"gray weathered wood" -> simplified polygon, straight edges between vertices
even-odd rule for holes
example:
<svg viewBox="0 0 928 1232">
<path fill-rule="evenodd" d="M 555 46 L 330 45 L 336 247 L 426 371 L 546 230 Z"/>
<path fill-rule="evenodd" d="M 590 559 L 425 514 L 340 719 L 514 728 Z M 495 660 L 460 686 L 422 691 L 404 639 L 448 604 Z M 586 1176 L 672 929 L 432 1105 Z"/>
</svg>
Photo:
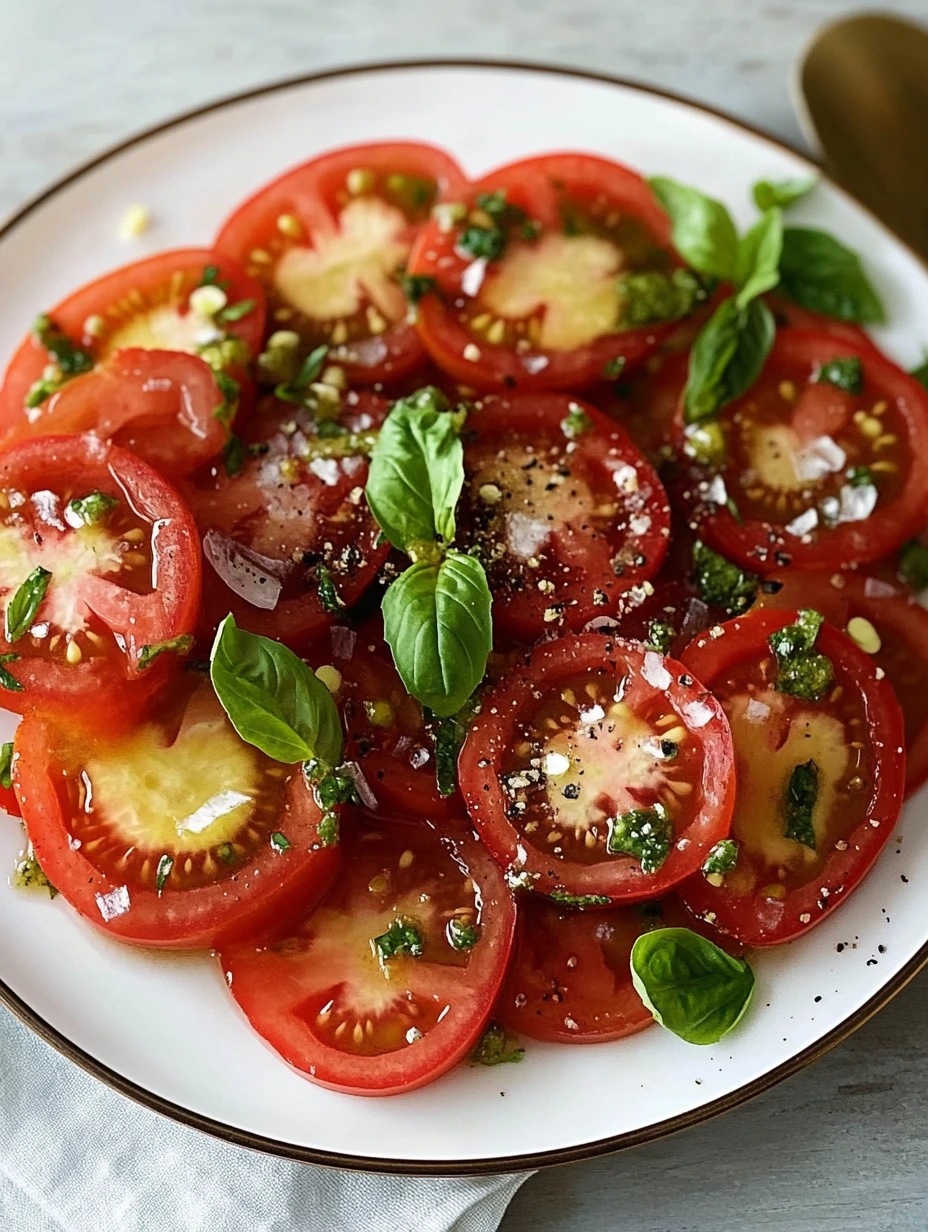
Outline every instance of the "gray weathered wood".
<svg viewBox="0 0 928 1232">
<path fill-rule="evenodd" d="M 455 5 L 426 0 L 215 0 L 149 0 L 143 4 L 103 0 L 0 0 L 0 213 L 6 212 L 71 166 L 131 132 L 213 97 L 321 67 L 377 59 L 440 55 L 513 57 L 558 62 L 639 79 L 707 101 L 796 141 L 799 135 L 786 94 L 786 71 L 814 26 L 854 7 L 837 0 L 771 0 L 763 5 L 727 0 L 645 2 L 632 0 L 459 0 Z M 739 1232 L 751 1228 L 805 1232 L 913 1232 L 928 1225 L 928 1194 L 924 1163 L 928 1124 L 928 1070 L 923 1063 L 928 981 L 920 979 L 877 1019 L 823 1061 L 751 1105 L 685 1135 L 623 1155 L 551 1171 L 528 1181 L 503 1223 L 504 1232 L 602 1232 Z M 894 9 L 928 21 L 928 0 L 905 0 Z"/>
</svg>

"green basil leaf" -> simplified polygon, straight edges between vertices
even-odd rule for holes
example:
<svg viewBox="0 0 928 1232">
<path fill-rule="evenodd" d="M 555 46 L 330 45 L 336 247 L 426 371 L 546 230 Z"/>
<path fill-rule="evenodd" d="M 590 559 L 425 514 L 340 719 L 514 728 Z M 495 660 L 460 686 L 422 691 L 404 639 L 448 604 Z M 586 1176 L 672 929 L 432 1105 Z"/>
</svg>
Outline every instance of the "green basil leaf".
<svg viewBox="0 0 928 1232">
<path fill-rule="evenodd" d="M 159 643 L 143 645 L 139 652 L 137 665 L 140 672 L 146 670 L 157 657 L 166 652 L 173 652 L 181 656 L 189 654 L 193 647 L 195 639 L 192 634 L 185 634 Z"/>
<path fill-rule="evenodd" d="M 283 644 L 238 628 L 231 614 L 220 623 L 210 656 L 210 676 L 219 700 L 240 737 L 277 761 L 290 764 L 316 758 L 335 766 L 341 760 L 342 734 L 337 710 L 328 690 L 303 661 Z"/>
<path fill-rule="evenodd" d="M 703 194 L 696 189 L 665 177 L 652 177 L 648 182 L 662 207 L 671 219 L 673 244 L 677 251 L 692 268 L 703 274 L 733 282 L 737 276 L 739 247 L 737 232 L 727 208 L 721 203 Z"/>
<path fill-rule="evenodd" d="M 766 211 L 776 207 L 785 209 L 806 196 L 818 184 L 815 176 L 800 178 L 794 178 L 777 181 L 759 181 L 754 184 L 752 192 L 754 202 L 760 210 Z"/>
<path fill-rule="evenodd" d="M 708 939 L 686 928 L 662 928 L 645 933 L 636 940 L 631 953 L 631 975 L 636 990 L 656 1021 L 688 1043 L 703 1045 L 714 1044 L 735 1027 L 750 1004 L 754 989 L 754 974 L 747 962 L 731 956 Z"/>
<path fill-rule="evenodd" d="M 12 742 L 7 742 L 0 745 L 0 785 L 7 789 L 12 788 L 12 769 L 13 751 L 14 747 Z"/>
<path fill-rule="evenodd" d="M 864 324 L 876 324 L 885 321 L 885 311 L 882 303 L 863 270 L 859 257 L 832 236 L 819 230 L 804 228 L 786 228 L 783 237 L 783 250 L 780 265 L 780 285 L 788 296 L 803 307 L 839 319 Z"/>
<path fill-rule="evenodd" d="M 456 528 L 455 509 L 464 481 L 463 450 L 457 432 L 457 422 L 448 411 L 448 401 L 440 391 L 432 387 L 427 387 L 408 397 L 396 402 L 384 423 L 371 453 L 366 492 L 368 503 L 378 524 L 394 547 L 406 552 L 413 545 L 434 544 L 438 538 L 447 546 L 453 542 Z"/>
<path fill-rule="evenodd" d="M 454 714 L 464 705 L 485 674 L 487 658 L 492 644 L 491 597 L 482 564 L 474 557 L 451 550 L 438 565 L 425 562 L 413 563 L 388 589 L 383 600 L 384 633 L 403 684 L 413 697 L 442 717 Z"/>
<path fill-rule="evenodd" d="M 690 355 L 688 379 L 685 394 L 686 419 L 688 423 L 695 423 L 712 416 L 722 407 L 747 391 L 759 377 L 774 341 L 776 326 L 770 310 L 762 300 L 753 300 L 743 309 L 735 299 L 723 301 L 697 336 Z"/>
<path fill-rule="evenodd" d="M 46 593 L 52 574 L 42 567 L 37 567 L 18 588 L 7 606 L 5 616 L 5 635 L 8 643 L 13 643 L 26 633 L 33 623 Z"/>
<path fill-rule="evenodd" d="M 779 267 L 783 244 L 783 232 L 782 213 L 777 207 L 767 211 L 762 217 L 744 236 L 739 245 L 739 291 L 736 299 L 739 307 L 744 308 L 754 299 L 775 287 L 779 280 Z"/>
</svg>

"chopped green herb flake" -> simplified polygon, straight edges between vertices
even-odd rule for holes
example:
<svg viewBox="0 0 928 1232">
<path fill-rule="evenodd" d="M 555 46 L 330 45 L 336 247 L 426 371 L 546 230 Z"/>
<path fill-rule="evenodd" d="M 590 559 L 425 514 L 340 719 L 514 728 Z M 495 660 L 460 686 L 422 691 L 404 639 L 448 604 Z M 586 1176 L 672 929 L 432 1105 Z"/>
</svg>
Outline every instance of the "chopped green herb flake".
<svg viewBox="0 0 928 1232">
<path fill-rule="evenodd" d="M 253 299 L 247 299 L 226 305 L 216 313 L 215 320 L 220 323 L 233 323 L 240 320 L 253 311 L 257 302 Z"/>
<path fill-rule="evenodd" d="M 162 854 L 158 862 L 156 873 L 156 888 L 157 896 L 160 897 L 163 891 L 164 886 L 174 866 L 174 860 L 169 854 Z"/>
<path fill-rule="evenodd" d="M 245 459 L 245 447 L 240 437 L 233 433 L 229 438 L 224 448 L 223 454 L 226 473 L 230 478 L 239 474 L 243 467 Z"/>
<path fill-rule="evenodd" d="M 229 864 L 234 863 L 236 859 L 236 854 L 233 845 L 227 842 L 220 845 L 217 849 L 217 854 L 220 859 Z"/>
<path fill-rule="evenodd" d="M 646 646 L 660 654 L 667 654 L 676 636 L 673 626 L 668 622 L 659 618 L 655 618 L 649 623 L 647 633 Z"/>
<path fill-rule="evenodd" d="M 471 1063 L 487 1066 L 494 1066 L 505 1063 L 517 1063 L 522 1061 L 525 1051 L 504 1028 L 496 1024 L 491 1024 L 486 1030 L 471 1054 Z"/>
<path fill-rule="evenodd" d="M 835 358 L 821 365 L 816 379 L 818 383 L 825 383 L 830 384 L 841 390 L 855 395 L 861 393 L 864 387 L 863 366 L 861 358 L 856 355 L 842 358 Z"/>
<path fill-rule="evenodd" d="M 702 866 L 702 871 L 706 874 L 723 875 L 733 870 L 737 864 L 739 853 L 739 843 L 735 840 L 726 838 L 720 841 L 713 846 Z"/>
<path fill-rule="evenodd" d="M 279 831 L 274 831 L 270 837 L 270 844 L 273 850 L 278 853 L 282 853 L 290 849 L 291 845 L 290 841 Z"/>
<path fill-rule="evenodd" d="M 569 411 L 568 415 L 561 420 L 560 427 L 564 436 L 573 439 L 589 431 L 594 426 L 591 419 L 579 406 Z"/>
<path fill-rule="evenodd" d="M 848 484 L 852 487 L 861 487 L 876 486 L 876 482 L 872 470 L 865 466 L 857 466 L 850 469 L 847 473 Z"/>
<path fill-rule="evenodd" d="M 421 957 L 424 950 L 423 938 L 419 929 L 412 921 L 403 917 L 396 917 L 385 933 L 372 939 L 372 951 L 382 964 L 397 956 L 404 955 L 415 958 Z"/>
<path fill-rule="evenodd" d="M 213 417 L 226 427 L 230 427 L 237 413 L 241 387 L 239 382 L 225 372 L 214 370 L 214 379 L 223 400 L 213 411 Z"/>
<path fill-rule="evenodd" d="M 340 835 L 339 815 L 331 813 L 325 813 L 317 825 L 317 834 L 320 844 L 324 847 L 334 846 L 338 844 Z"/>
<path fill-rule="evenodd" d="M 783 800 L 783 812 L 785 820 L 785 836 L 815 851 L 817 846 L 813 817 L 819 794 L 819 768 L 814 759 L 794 766 Z"/>
<path fill-rule="evenodd" d="M 596 895 L 574 895 L 561 888 L 555 888 L 548 893 L 548 897 L 555 902 L 567 906 L 571 906 L 579 908 L 603 906 L 609 905 L 611 901 L 608 896 Z"/>
<path fill-rule="evenodd" d="M 410 274 L 404 271 L 400 275 L 400 285 L 408 304 L 415 306 L 427 295 L 435 291 L 437 283 L 435 278 L 428 275 Z"/>
<path fill-rule="evenodd" d="M 351 775 L 339 773 L 337 769 L 332 769 L 316 759 L 310 759 L 303 764 L 304 777 L 312 789 L 317 804 L 323 812 L 330 812 L 338 805 L 348 803 L 359 803 L 355 782 Z"/>
<path fill-rule="evenodd" d="M 300 405 L 305 405 L 310 385 L 317 381 L 322 371 L 329 349 L 327 345 L 320 345 L 306 356 L 292 381 L 278 384 L 274 391 L 275 396 L 281 400 Z"/>
<path fill-rule="evenodd" d="M 767 641 L 777 660 L 778 672 L 776 688 L 779 692 L 812 701 L 819 701 L 830 689 L 834 676 L 833 665 L 828 658 L 813 649 L 824 618 L 819 612 L 804 608 L 798 614 L 796 622 L 771 634 Z"/>
<path fill-rule="evenodd" d="M 695 580 L 699 596 L 705 603 L 724 609 L 731 616 L 742 615 L 753 603 L 757 595 L 758 579 L 755 575 L 742 571 L 739 567 L 713 551 L 700 541 L 696 541 L 693 552 Z"/>
<path fill-rule="evenodd" d="M 69 510 L 75 515 L 86 525 L 93 525 L 105 521 L 111 512 L 118 506 L 119 502 L 117 498 L 98 491 L 94 491 L 85 496 L 72 499 L 68 505 Z"/>
<path fill-rule="evenodd" d="M 329 569 L 322 565 L 317 565 L 315 569 L 320 602 L 324 610 L 330 614 L 338 614 L 345 606 L 339 595 Z"/>
<path fill-rule="evenodd" d="M 0 686 L 8 691 L 19 692 L 24 691 L 24 685 L 19 681 L 6 669 L 5 664 L 19 660 L 21 656 L 18 653 L 12 652 L 0 654 Z"/>
<path fill-rule="evenodd" d="M 459 236 L 457 240 L 457 247 L 460 252 L 476 259 L 484 259 L 488 261 L 498 261 L 505 251 L 507 240 L 504 232 L 497 227 L 489 228 L 473 225 L 466 228 Z"/>
<path fill-rule="evenodd" d="M 211 264 L 204 267 L 201 275 L 200 286 L 214 285 L 224 290 L 229 285 L 227 280 L 221 280 L 219 276 L 220 272 L 218 265 Z"/>
<path fill-rule="evenodd" d="M 446 934 L 449 944 L 456 950 L 464 952 L 471 951 L 480 939 L 480 930 L 478 926 L 465 924 L 453 916 L 449 921 L 446 928 Z"/>
<path fill-rule="evenodd" d="M 192 648 L 195 640 L 193 634 L 185 634 L 163 642 L 144 646 L 140 650 L 138 658 L 138 671 L 145 671 L 157 657 L 166 652 L 173 652 L 179 655 L 187 655 Z"/>
<path fill-rule="evenodd" d="M 0 747 L 0 785 L 7 789 L 12 788 L 12 772 L 13 746 L 13 742 L 5 742 Z"/>
<path fill-rule="evenodd" d="M 900 552 L 898 564 L 898 570 L 900 577 L 915 590 L 920 591 L 928 586 L 928 546 L 917 539 L 912 539 L 903 546 Z"/>
<path fill-rule="evenodd" d="M 6 607 L 5 618 L 5 636 L 8 643 L 13 643 L 25 634 L 32 625 L 47 591 L 52 575 L 50 571 L 38 566 L 18 588 Z"/>
<path fill-rule="evenodd" d="M 620 355 L 608 361 L 604 366 L 602 372 L 603 377 L 607 380 L 617 380 L 622 374 L 626 366 L 627 361 L 625 356 Z"/>
<path fill-rule="evenodd" d="M 56 362 L 61 372 L 64 381 L 78 375 L 91 371 L 95 365 L 94 357 L 89 351 L 77 345 L 55 326 L 49 316 L 42 314 L 35 320 L 33 327 L 33 334 L 38 342 Z"/>
<path fill-rule="evenodd" d="M 17 889 L 29 890 L 46 889 L 51 900 L 57 896 L 58 890 L 53 886 L 36 858 L 31 852 L 16 864 L 10 880 L 12 886 Z"/>
<path fill-rule="evenodd" d="M 619 326 L 624 329 L 634 329 L 661 322 L 677 321 L 690 315 L 698 305 L 707 299 L 706 288 L 700 278 L 689 269 L 677 268 L 670 272 L 646 271 L 622 275 L 619 280 L 621 303 Z"/>
<path fill-rule="evenodd" d="M 673 829 L 670 815 L 666 807 L 659 802 L 648 808 L 634 808 L 610 821 L 607 849 L 613 855 L 628 854 L 639 859 L 643 872 L 649 874 L 657 872 L 665 861 L 671 850 L 673 839 Z"/>
</svg>

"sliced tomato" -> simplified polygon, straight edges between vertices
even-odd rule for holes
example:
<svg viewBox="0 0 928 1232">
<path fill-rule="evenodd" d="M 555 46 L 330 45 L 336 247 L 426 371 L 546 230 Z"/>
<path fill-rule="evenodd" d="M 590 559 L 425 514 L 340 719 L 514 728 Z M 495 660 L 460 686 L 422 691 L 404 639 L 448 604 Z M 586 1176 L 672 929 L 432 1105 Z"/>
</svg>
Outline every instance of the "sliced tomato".
<svg viewBox="0 0 928 1232">
<path fill-rule="evenodd" d="M 851 322 L 841 320 L 804 308 L 784 295 L 776 292 L 770 292 L 764 298 L 774 315 L 778 328 L 787 328 L 826 333 L 855 347 L 875 348 L 875 344 L 869 334 L 861 327 Z"/>
<path fill-rule="evenodd" d="M 451 157 L 435 147 L 416 143 L 393 142 L 343 148 L 302 164 L 260 189 L 227 219 L 215 241 L 217 249 L 242 262 L 266 289 L 273 326 L 298 332 L 306 353 L 324 342 L 332 347 L 330 358 L 346 368 L 352 381 L 369 384 L 394 381 L 423 365 L 426 357 L 412 321 L 401 281 L 411 247 L 435 201 L 463 193 L 464 175 Z"/>
<path fill-rule="evenodd" d="M 467 420 L 469 440 L 465 449 L 465 486 L 460 515 L 463 536 L 484 559 L 494 600 L 494 621 L 501 634 L 533 642 L 546 633 L 566 628 L 578 630 L 596 616 L 616 615 L 624 595 L 631 594 L 658 571 L 670 538 L 670 510 L 659 478 L 623 432 L 592 406 L 558 393 L 484 398 Z"/>
<path fill-rule="evenodd" d="M 447 796 L 440 794 L 437 781 L 435 740 L 424 718 L 421 705 L 405 691 L 382 635 L 381 621 L 375 618 L 351 635 L 355 640 L 349 659 L 337 663 L 344 680 L 338 695 L 346 733 L 345 757 L 358 762 L 381 808 L 388 813 L 436 818 L 462 815 L 463 805 L 457 790 Z M 452 757 L 449 774 L 455 773 Z"/>
<path fill-rule="evenodd" d="M 159 254 L 108 273 L 69 296 L 49 310 L 50 323 L 72 344 L 87 353 L 87 365 L 105 363 L 121 350 L 142 348 L 160 352 L 212 353 L 224 341 L 230 356 L 228 366 L 237 375 L 242 375 L 248 359 L 259 351 L 264 332 L 265 304 L 261 284 L 245 274 L 235 262 L 207 249 L 183 249 Z M 63 384 L 67 375 L 56 369 L 54 357 L 32 334 L 23 341 L 9 364 L 0 396 L 0 432 L 21 432 L 23 420 L 31 422 L 42 404 L 31 406 L 43 392 L 39 387 L 48 369 L 48 394 Z M 226 311 L 247 309 L 233 321 L 223 322 L 222 316 L 195 311 L 190 297 L 206 277 L 224 297 Z M 168 364 L 164 380 L 176 380 L 176 371 Z"/>
<path fill-rule="evenodd" d="M 191 513 L 174 488 L 139 457 L 90 435 L 35 438 L 0 453 L 0 602 L 5 618 L 0 640 L 2 698 L 5 708 L 22 712 L 49 707 L 90 707 L 105 721 L 116 713 L 100 703 L 105 699 L 140 703 L 163 680 L 173 653 L 158 654 L 157 648 L 193 633 L 202 583 L 198 537 Z M 37 584 L 44 587 L 37 607 L 21 606 Z M 10 622 L 18 613 L 10 604 L 19 593 L 19 608 L 29 620 Z M 90 497 L 86 514 L 70 504 Z"/>
<path fill-rule="evenodd" d="M 200 527 L 209 582 L 204 591 L 204 633 L 212 632 L 230 610 L 240 627 L 277 639 L 301 650 L 331 623 L 342 608 L 351 606 L 370 584 L 389 553 L 388 545 L 378 546 L 379 532 L 364 499 L 367 468 L 364 439 L 385 417 L 389 404 L 369 392 L 348 392 L 337 418 L 321 421 L 299 406 L 265 399 L 245 431 L 239 470 L 218 463 L 197 474 L 184 489 Z"/>
<path fill-rule="evenodd" d="M 928 779 L 928 613 L 908 592 L 881 579 L 847 571 L 786 570 L 769 576 L 770 589 L 759 592 L 758 607 L 792 610 L 809 607 L 821 612 L 830 623 L 854 636 L 892 686 L 901 707 L 905 724 L 906 748 L 906 791 L 909 795 Z"/>
<path fill-rule="evenodd" d="M 779 333 L 760 379 L 746 395 L 720 411 L 717 422 L 725 439 L 722 461 L 702 465 L 691 457 L 694 439 L 683 427 L 681 410 L 677 431 L 683 466 L 672 489 L 701 537 L 716 550 L 743 567 L 763 573 L 786 567 L 827 568 L 876 560 L 890 553 L 922 528 L 928 518 L 928 455 L 922 445 L 928 437 L 928 390 L 870 346 L 857 347 L 830 335 L 784 330 Z M 834 361 L 858 361 L 862 370 L 863 391 L 853 394 L 820 377 L 824 367 Z"/>
<path fill-rule="evenodd" d="M 767 642 L 771 634 L 796 621 L 797 612 L 757 610 L 695 640 L 682 659 L 714 691 L 728 716 L 734 741 L 738 788 L 731 834 L 741 847 L 733 871 L 714 875 L 715 885 L 701 872 L 681 886 L 680 894 L 691 909 L 748 946 L 780 944 L 806 932 L 842 903 L 864 876 L 891 835 L 902 804 L 905 778 L 903 717 L 888 680 L 879 674 L 875 661 L 843 633 L 825 623 L 819 631 L 814 649 L 832 661 L 835 686 L 817 703 L 776 691 L 777 664 Z M 806 814 L 790 836 L 789 800 L 794 796 L 794 775 L 800 770 L 814 779 L 814 792 L 803 791 Z M 804 830 L 812 842 L 794 836 Z"/>
<path fill-rule="evenodd" d="M 445 213 L 424 228 L 409 259 L 410 272 L 435 280 L 435 290 L 419 302 L 418 333 L 437 364 L 460 381 L 480 389 L 583 389 L 601 377 L 606 366 L 622 359 L 628 369 L 646 359 L 672 327 L 665 324 L 623 328 L 622 273 L 667 272 L 677 263 L 670 246 L 669 222 L 642 177 L 622 165 L 584 154 L 553 154 L 504 166 L 469 188 L 455 216 Z M 482 246 L 472 242 L 476 232 L 503 232 L 502 240 L 490 240 L 490 256 L 474 255 Z M 508 216 L 486 211 L 495 203 L 510 207 Z"/>
<path fill-rule="evenodd" d="M 681 664 L 634 644 L 594 633 L 543 644 L 483 700 L 482 708 L 466 739 L 459 763 L 461 787 L 473 823 L 496 860 L 506 869 L 511 882 L 556 897 L 593 898 L 603 904 L 657 897 L 699 868 L 711 847 L 728 833 L 735 792 L 731 738 L 721 706 Z"/>
<path fill-rule="evenodd" d="M 688 367 L 688 354 L 668 354 L 651 359 L 637 372 L 616 382 L 598 384 L 589 394 L 590 400 L 611 418 L 622 425 L 636 445 L 654 466 L 660 466 L 673 455 L 674 425 L 681 394 L 686 384 Z"/>
<path fill-rule="evenodd" d="M 56 434 L 89 432 L 131 450 L 164 474 L 177 477 L 191 472 L 222 451 L 228 433 L 217 413 L 226 403 L 211 367 L 198 357 L 178 352 L 123 348 L 94 370 L 70 381 L 11 428 L 4 441 L 6 445 L 31 437 Z"/>
<path fill-rule="evenodd" d="M 254 1027 L 289 1064 L 315 1083 L 346 1093 L 383 1096 L 412 1090 L 436 1079 L 465 1057 L 476 1042 L 490 1014 L 510 956 L 516 908 L 500 871 L 464 823 L 440 825 L 390 821 L 363 823 L 345 842 L 345 869 L 332 890 L 291 936 L 266 946 L 223 949 L 219 959 L 232 993 Z"/>
<path fill-rule="evenodd" d="M 43 871 L 72 907 L 106 934 L 126 943 L 166 948 L 204 948 L 261 935 L 271 927 L 285 927 L 326 889 L 340 861 L 338 844 L 321 824 L 323 816 L 299 766 L 283 766 L 240 739 L 224 714 L 207 678 L 189 671 L 158 702 L 148 719 L 129 733 L 101 737 L 94 728 L 73 723 L 66 713 L 43 719 L 27 717 L 16 732 L 14 780 L 28 834 Z"/>
</svg>

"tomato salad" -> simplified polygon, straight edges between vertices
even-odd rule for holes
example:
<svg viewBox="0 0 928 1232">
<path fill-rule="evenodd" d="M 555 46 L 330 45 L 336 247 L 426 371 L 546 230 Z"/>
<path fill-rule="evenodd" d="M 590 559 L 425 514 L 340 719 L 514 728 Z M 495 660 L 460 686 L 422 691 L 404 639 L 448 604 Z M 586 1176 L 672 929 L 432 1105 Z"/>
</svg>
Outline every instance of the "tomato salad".
<svg viewBox="0 0 928 1232">
<path fill-rule="evenodd" d="M 0 756 L 0 804 L 25 827 L 25 846 L 11 881 L 57 895 L 87 924 L 123 944 L 214 952 L 231 994 L 255 1030 L 300 1074 L 335 1091 L 378 1096 L 414 1090 L 464 1061 L 490 1066 L 522 1060 L 522 1038 L 571 1044 L 615 1041 L 658 1022 L 689 1044 L 715 1044 L 747 1012 L 755 982 L 748 948 L 790 943 L 843 904 L 892 837 L 904 796 L 928 778 L 928 616 L 914 597 L 928 582 L 928 376 L 903 372 L 867 335 L 884 310 L 859 258 L 832 235 L 788 225 L 786 211 L 813 183 L 755 185 L 756 222 L 740 235 L 725 206 L 689 186 L 583 153 L 559 152 L 512 163 L 472 182 L 449 153 L 409 141 L 338 149 L 285 172 L 232 212 L 209 248 L 164 252 L 105 275 L 40 314 L 10 362 L 0 393 L 0 699 L 23 720 Z"/>
</svg>

